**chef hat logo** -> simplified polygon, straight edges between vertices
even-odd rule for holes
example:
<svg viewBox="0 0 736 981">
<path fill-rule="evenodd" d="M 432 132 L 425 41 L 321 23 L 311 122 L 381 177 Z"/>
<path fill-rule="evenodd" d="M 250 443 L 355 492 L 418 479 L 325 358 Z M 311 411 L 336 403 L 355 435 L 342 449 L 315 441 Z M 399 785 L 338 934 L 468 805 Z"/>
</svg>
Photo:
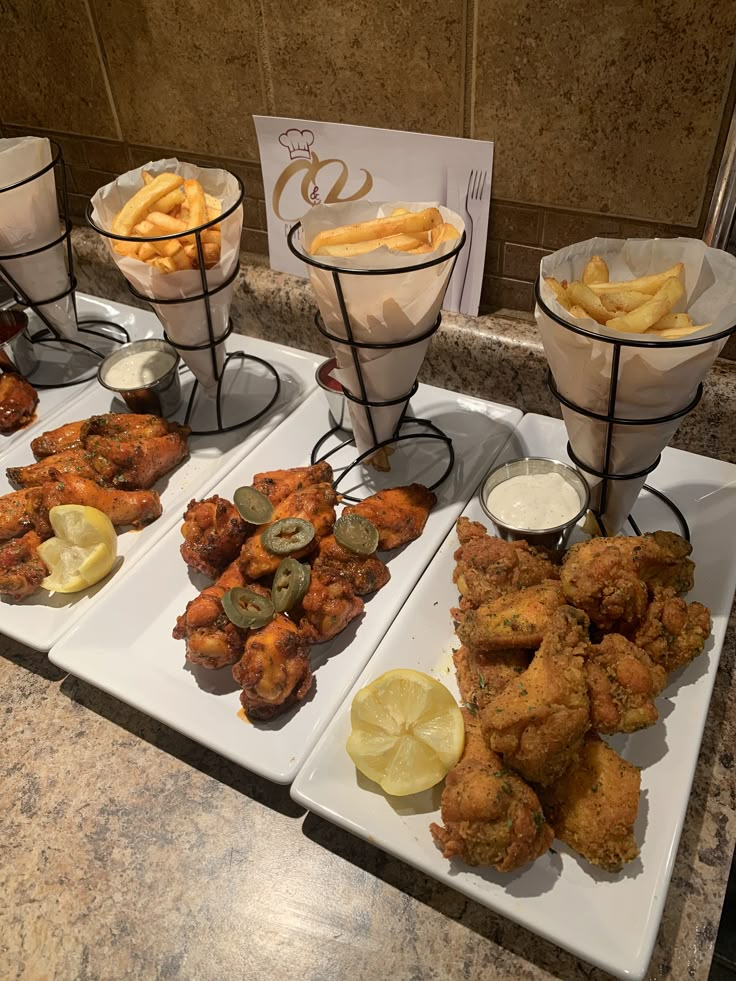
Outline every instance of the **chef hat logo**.
<svg viewBox="0 0 736 981">
<path fill-rule="evenodd" d="M 308 130 L 301 130 L 292 128 L 279 135 L 279 143 L 287 149 L 288 149 L 291 159 L 302 159 L 311 160 L 311 155 L 310 148 L 314 141 L 314 135 L 312 131 Z"/>
</svg>

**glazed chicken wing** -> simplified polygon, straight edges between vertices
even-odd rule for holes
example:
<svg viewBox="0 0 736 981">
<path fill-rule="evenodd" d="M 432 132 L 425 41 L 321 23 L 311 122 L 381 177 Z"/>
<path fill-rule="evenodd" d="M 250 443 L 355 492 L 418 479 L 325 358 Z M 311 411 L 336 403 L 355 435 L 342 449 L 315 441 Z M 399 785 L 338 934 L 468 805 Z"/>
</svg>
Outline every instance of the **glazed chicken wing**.
<svg viewBox="0 0 736 981">
<path fill-rule="evenodd" d="M 275 507 L 297 491 L 301 490 L 310 485 L 321 483 L 333 483 L 333 472 L 331 466 L 324 461 L 311 466 L 259 473 L 255 475 L 252 486 L 266 496 Z"/>
<path fill-rule="evenodd" d="M 27 425 L 34 417 L 38 400 L 38 395 L 35 389 L 25 378 L 14 372 L 0 373 L 0 432 L 13 432 Z"/>
<path fill-rule="evenodd" d="M 101 457 L 117 470 L 111 480 L 113 485 L 122 489 L 147 489 L 186 458 L 189 453 L 185 431 L 178 431 L 159 436 L 154 436 L 142 438 L 110 437 L 92 435 L 84 439 L 85 448 L 94 456 Z"/>
<path fill-rule="evenodd" d="M 301 632 L 313 643 L 322 643 L 331 639 L 339 633 L 354 619 L 363 613 L 364 603 L 354 592 L 349 581 L 341 576 L 328 577 L 325 573 L 313 571 L 308 590 L 302 601 L 304 615 L 300 622 Z"/>
<path fill-rule="evenodd" d="M 42 539 L 35 531 L 31 531 L 20 537 L 0 544 L 0 594 L 8 596 L 11 600 L 18 601 L 35 592 L 48 574 L 48 570 L 38 554 L 37 549 Z"/>
<path fill-rule="evenodd" d="M 305 519 L 311 522 L 315 530 L 315 539 L 307 546 L 290 554 L 297 560 L 313 552 L 320 539 L 330 533 L 335 521 L 335 511 L 334 506 L 338 500 L 331 484 L 324 482 L 306 486 L 283 500 L 275 507 L 272 522 L 260 528 L 244 542 L 240 557 L 245 576 L 252 581 L 273 573 L 279 566 L 282 556 L 269 553 L 264 547 L 261 540 L 262 534 L 269 525 L 280 519 L 289 517 Z"/>
<path fill-rule="evenodd" d="M 0 497 L 0 541 L 11 539 L 22 535 L 31 530 L 35 530 L 45 537 L 51 534 L 48 518 L 48 509 L 45 502 L 44 491 L 43 487 L 34 487 L 13 492 Z"/>
<path fill-rule="evenodd" d="M 515 774 L 506 769 L 498 756 L 487 748 L 477 724 L 465 710 L 466 740 L 464 752 L 458 764 L 448 773 L 441 800 L 441 816 L 444 827 L 435 823 L 430 825 L 431 834 L 447 859 L 460 858 L 470 865 L 495 867 L 499 872 L 508 872 L 535 860 L 547 851 L 553 841 L 553 831 L 546 821 L 538 798 L 534 791 Z"/>
<path fill-rule="evenodd" d="M 636 645 L 646 651 L 653 661 L 670 673 L 688 663 L 701 653 L 712 629 L 709 611 L 705 606 L 697 602 L 688 603 L 676 595 L 672 589 L 655 587 L 653 600 L 647 608 L 643 620 L 628 633 Z"/>
<path fill-rule="evenodd" d="M 105 513 L 115 526 L 128 525 L 139 528 L 158 518 L 163 513 L 158 492 L 151 490 L 127 491 L 101 487 L 93 481 L 71 474 L 57 476 L 53 482 L 43 485 L 43 498 L 47 510 L 59 504 L 80 504 L 94 507 Z"/>
<path fill-rule="evenodd" d="M 36 460 L 67 450 L 82 448 L 81 431 L 84 420 L 67 423 L 55 429 L 43 433 L 31 441 L 31 450 Z"/>
<path fill-rule="evenodd" d="M 540 584 L 508 593 L 474 609 L 456 612 L 459 620 L 456 631 L 461 642 L 475 652 L 484 652 L 513 647 L 536 649 L 541 643 L 551 617 L 555 611 L 566 604 L 560 581 L 548 580 Z"/>
<path fill-rule="evenodd" d="M 277 614 L 273 620 L 262 628 L 251 632 L 246 642 L 242 658 L 232 669 L 234 679 L 242 687 L 241 702 L 249 718 L 253 720 L 268 720 L 282 713 L 305 697 L 312 685 L 312 674 L 309 661 L 309 642 L 300 632 L 293 622 L 282 614 Z"/>
<path fill-rule="evenodd" d="M 421 484 L 413 484 L 389 489 L 378 492 L 355 505 L 345 506 L 343 514 L 353 513 L 361 515 L 371 521 L 377 527 L 379 534 L 378 550 L 389 550 L 398 548 L 416 539 L 421 535 L 430 512 L 437 501 L 436 495 Z"/>
<path fill-rule="evenodd" d="M 607 629 L 634 624 L 643 617 L 651 591 L 657 585 L 670 587 L 677 593 L 683 593 L 692 588 L 694 563 L 688 558 L 692 546 L 675 533 L 659 531 L 635 537 L 594 538 L 571 547 L 564 560 L 561 577 L 566 597 L 571 604 L 585 611 L 597 626 Z"/>
<path fill-rule="evenodd" d="M 186 640 L 186 659 L 207 668 L 216 669 L 233 664 L 242 656 L 249 631 L 238 627 L 229 620 L 222 607 L 222 597 L 231 588 L 246 585 L 238 559 L 231 563 L 214 584 L 206 588 L 195 598 L 188 603 L 185 612 L 177 618 L 177 623 L 172 633 L 173 639 Z"/>
<path fill-rule="evenodd" d="M 82 448 L 64 450 L 45 457 L 36 463 L 24 466 L 8 468 L 6 472 L 9 481 L 13 486 L 24 488 L 42 485 L 54 479 L 52 473 L 77 475 L 104 484 L 109 484 L 117 473 L 117 467 L 102 457 L 89 452 Z"/>
<path fill-rule="evenodd" d="M 461 516 L 456 525 L 460 546 L 455 553 L 456 567 L 452 577 L 461 595 L 460 608 L 466 610 L 494 600 L 509 592 L 559 578 L 558 569 L 550 560 L 523 541 L 507 542 L 489 535 L 483 525 Z"/>
<path fill-rule="evenodd" d="M 370 594 L 382 588 L 390 579 L 389 568 L 375 555 L 360 555 L 342 546 L 332 534 L 319 541 L 317 556 L 312 565 L 314 573 L 323 574 L 328 578 L 341 577 L 348 581 L 355 594 L 359 596 Z"/>
<path fill-rule="evenodd" d="M 142 439 L 173 434 L 178 434 L 185 438 L 189 435 L 189 429 L 152 414 L 120 413 L 109 413 L 93 416 L 77 424 L 80 428 L 80 441 L 84 445 L 88 437 L 95 436 L 117 439 Z"/>
<path fill-rule="evenodd" d="M 578 755 L 584 735 L 589 727 L 589 704 L 583 658 L 587 639 L 587 617 L 571 607 L 562 607 L 553 615 L 541 645 L 529 668 L 484 707 L 480 715 L 484 734 L 490 747 L 502 756 L 506 764 L 532 783 L 546 785 L 556 780 Z"/>
<path fill-rule="evenodd" d="M 555 784 L 539 792 L 545 812 L 555 828 L 556 837 L 565 842 L 591 863 L 610 872 L 620 871 L 623 866 L 637 857 L 639 850 L 634 835 L 640 792 L 640 773 L 637 767 L 625 761 L 595 734 L 589 733 L 585 739 L 581 755 Z"/>
<path fill-rule="evenodd" d="M 181 554 L 186 564 L 214 579 L 237 557 L 252 526 L 243 520 L 233 504 L 217 495 L 201 501 L 192 500 L 187 507 L 181 529 L 184 540 L 180 547 Z"/>
<path fill-rule="evenodd" d="M 588 646 L 585 665 L 590 703 L 591 726 L 595 731 L 603 733 L 632 732 L 653 724 L 658 720 L 658 714 L 654 700 L 666 684 L 667 676 L 664 668 L 653 662 L 645 652 L 618 634 L 607 634 L 599 644 Z"/>
</svg>

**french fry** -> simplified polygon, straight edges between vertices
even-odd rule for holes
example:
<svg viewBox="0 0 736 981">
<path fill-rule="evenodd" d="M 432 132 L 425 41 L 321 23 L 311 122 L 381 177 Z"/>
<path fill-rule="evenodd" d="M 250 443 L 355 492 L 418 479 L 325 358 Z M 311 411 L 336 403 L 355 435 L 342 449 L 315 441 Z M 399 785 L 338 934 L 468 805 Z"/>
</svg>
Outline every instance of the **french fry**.
<svg viewBox="0 0 736 981">
<path fill-rule="evenodd" d="M 590 287 L 579 281 L 574 281 L 568 286 L 567 293 L 572 305 L 582 307 L 586 312 L 587 316 L 591 317 L 601 324 L 606 324 L 611 318 L 613 314 L 603 306 L 599 297 L 594 293 Z"/>
<path fill-rule="evenodd" d="M 136 242 L 115 241 L 113 247 L 114 251 L 118 254 L 133 258 L 137 257 L 138 249 L 138 243 Z"/>
<path fill-rule="evenodd" d="M 187 228 L 186 223 L 168 214 L 155 211 L 151 211 L 146 220 L 161 230 L 155 234 L 168 234 L 182 232 Z"/>
<path fill-rule="evenodd" d="M 185 200 L 185 196 L 182 189 L 178 188 L 166 195 L 155 203 L 155 210 L 160 213 L 170 214 L 183 204 Z"/>
<path fill-rule="evenodd" d="M 655 332 L 665 330 L 689 328 L 693 326 L 692 320 L 689 314 L 685 313 L 679 313 L 677 314 L 668 314 L 664 316 L 650 327 L 648 328 L 648 332 Z"/>
<path fill-rule="evenodd" d="M 134 227 L 151 211 L 156 202 L 184 183 L 180 175 L 172 173 L 163 173 L 154 178 L 152 182 L 139 189 L 125 204 L 114 220 L 112 230 L 118 234 L 129 235 Z"/>
<path fill-rule="evenodd" d="M 385 246 L 402 251 L 412 251 L 416 248 L 427 245 L 419 237 L 401 234 L 392 235 L 360 242 L 336 245 L 324 245 L 320 250 L 320 254 L 346 258 L 366 254 L 379 248 Z"/>
<path fill-rule="evenodd" d="M 599 294 L 602 304 L 615 315 L 629 312 L 635 309 L 651 299 L 651 295 L 633 290 L 618 290 L 608 293 Z"/>
<path fill-rule="evenodd" d="M 684 273 L 684 263 L 678 263 L 662 273 L 641 277 L 627 281 L 600 283 L 594 283 L 589 287 L 599 295 L 621 290 L 642 292 L 651 295 L 656 294 L 662 286 L 666 280 L 673 278 L 681 279 Z"/>
<path fill-rule="evenodd" d="M 152 243 L 148 242 L 143 242 L 138 249 L 138 258 L 147 262 L 149 261 L 158 255 Z"/>
<path fill-rule="evenodd" d="M 160 272 L 165 273 L 177 272 L 177 268 L 172 259 L 160 256 L 151 260 L 150 264 Z"/>
<path fill-rule="evenodd" d="M 704 325 L 694 325 L 689 327 L 685 327 L 669 329 L 657 332 L 659 337 L 666 339 L 676 339 L 704 329 L 711 324 L 706 324 Z"/>
<path fill-rule="evenodd" d="M 154 179 L 153 175 L 147 171 L 142 171 L 142 177 L 144 185 L 147 185 L 152 183 Z"/>
<path fill-rule="evenodd" d="M 406 214 L 375 219 L 351 225 L 324 230 L 316 235 L 309 249 L 312 255 L 329 254 L 322 251 L 325 246 L 352 245 L 373 240 L 381 239 L 398 234 L 406 234 L 410 235 L 429 231 L 436 226 L 442 224 L 442 216 L 437 208 L 427 208 L 420 212 L 410 212 Z"/>
<path fill-rule="evenodd" d="M 184 181 L 184 190 L 189 210 L 189 227 L 197 227 L 203 224 L 208 220 L 207 215 L 207 207 L 204 192 L 200 183 L 195 179 L 189 179 Z"/>
<path fill-rule="evenodd" d="M 628 313 L 621 316 L 610 318 L 606 326 L 628 333 L 643 333 L 655 323 L 671 311 L 674 306 L 684 296 L 685 290 L 681 279 L 675 276 L 665 279 L 658 291 L 654 294 L 648 302 Z"/>
<path fill-rule="evenodd" d="M 590 259 L 586 265 L 582 276 L 582 280 L 585 285 L 589 285 L 600 283 L 607 283 L 609 280 L 609 272 L 607 264 L 600 256 L 594 255 Z"/>
<path fill-rule="evenodd" d="M 409 213 L 407 208 L 396 208 L 391 212 L 391 216 L 393 217 Z"/>
<path fill-rule="evenodd" d="M 576 318 L 589 318 L 590 316 L 585 309 L 578 305 L 574 305 L 570 307 L 569 311 L 572 316 Z"/>
<path fill-rule="evenodd" d="M 220 246 L 214 243 L 203 242 L 202 247 L 205 263 L 205 268 L 209 269 L 219 261 L 220 255 Z M 184 251 L 192 263 L 194 268 L 199 268 L 199 258 L 197 252 L 196 244 L 188 244 L 183 246 Z"/>
<path fill-rule="evenodd" d="M 570 300 L 568 296 L 566 287 L 553 277 L 545 277 L 545 282 L 554 293 L 557 300 L 564 308 L 569 309 L 571 305 Z"/>
<path fill-rule="evenodd" d="M 205 201 L 209 219 L 220 216 L 222 212 L 222 205 L 220 200 L 205 192 Z"/>
</svg>

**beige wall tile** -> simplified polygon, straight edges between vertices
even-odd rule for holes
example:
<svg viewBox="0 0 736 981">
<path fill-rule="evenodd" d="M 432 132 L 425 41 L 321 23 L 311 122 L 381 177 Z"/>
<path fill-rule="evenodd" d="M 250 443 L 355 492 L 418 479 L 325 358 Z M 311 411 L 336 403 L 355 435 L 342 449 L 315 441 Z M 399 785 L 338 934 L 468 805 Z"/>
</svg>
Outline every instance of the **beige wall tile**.
<svg viewBox="0 0 736 981">
<path fill-rule="evenodd" d="M 0 62 L 4 66 L 0 88 L 0 116 L 5 124 L 17 123 L 25 127 L 39 126 L 44 128 L 112 138 L 118 136 L 113 112 L 108 96 L 96 43 L 84 0 L 49 0 L 42 4 L 32 4 L 25 0 L 5 0 L 0 11 Z"/>
<path fill-rule="evenodd" d="M 134 3 L 121 3 L 116 0 L 93 0 L 111 76 L 111 82 L 124 136 L 129 142 L 181 148 L 207 154 L 257 159 L 255 134 L 251 114 L 265 112 L 258 53 L 256 21 L 251 0 L 181 0 L 174 6 L 157 0 L 138 0 Z"/>
<path fill-rule="evenodd" d="M 421 0 L 384 0 L 378 3 L 366 3 L 359 0 L 313 0 L 309 3 L 295 3 L 291 0 L 264 0 L 266 19 L 266 41 L 271 70 L 275 114 L 449 135 L 461 135 L 463 78 L 463 0 L 435 0 L 431 5 Z"/>
<path fill-rule="evenodd" d="M 474 123 L 474 137 L 496 140 L 493 193 L 502 198 L 696 226 L 729 84 L 736 31 L 736 4 L 731 0 L 711 0 L 705 5 L 686 0 L 661 0 L 657 4 L 631 0 L 592 6 L 584 0 L 544 4 L 533 0 L 479 0 Z"/>
</svg>

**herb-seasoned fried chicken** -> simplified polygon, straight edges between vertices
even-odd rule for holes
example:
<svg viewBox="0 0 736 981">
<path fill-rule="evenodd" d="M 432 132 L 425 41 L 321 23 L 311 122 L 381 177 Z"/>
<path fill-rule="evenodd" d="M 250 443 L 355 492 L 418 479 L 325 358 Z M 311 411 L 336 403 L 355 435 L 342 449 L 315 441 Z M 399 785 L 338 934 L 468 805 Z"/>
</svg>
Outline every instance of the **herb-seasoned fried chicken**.
<svg viewBox="0 0 736 981">
<path fill-rule="evenodd" d="M 184 540 L 180 547 L 181 554 L 186 564 L 215 579 L 237 557 L 252 526 L 243 520 L 233 504 L 217 495 L 200 501 L 190 500 L 185 513 L 181 530 Z"/>
<path fill-rule="evenodd" d="M 489 746 L 503 757 L 505 763 L 530 782 L 546 786 L 556 780 L 578 755 L 584 735 L 590 726 L 588 693 L 583 658 L 587 637 L 587 617 L 571 607 L 561 607 L 553 616 L 538 652 L 527 670 L 484 707 L 480 714 L 484 734 Z"/>
<path fill-rule="evenodd" d="M 38 554 L 37 549 L 43 539 L 34 531 L 30 531 L 21 537 L 0 544 L 0 594 L 8 596 L 11 600 L 19 601 L 37 590 L 49 572 Z"/>
<path fill-rule="evenodd" d="M 553 830 L 546 822 L 537 795 L 523 780 L 506 768 L 498 756 L 488 749 L 476 721 L 464 710 L 466 737 L 464 753 L 457 765 L 448 773 L 441 800 L 441 815 L 444 827 L 435 823 L 430 825 L 431 834 L 447 859 L 458 858 L 473 866 L 491 866 L 502 872 L 511 871 L 533 861 L 547 851 L 553 841 Z"/>
<path fill-rule="evenodd" d="M 430 512 L 437 501 L 436 495 L 421 484 L 414 484 L 380 491 L 357 504 L 344 507 L 344 514 L 358 514 L 370 520 L 377 528 L 379 535 L 378 550 L 389 550 L 398 548 L 416 539 L 421 535 Z"/>
<path fill-rule="evenodd" d="M 460 546 L 455 553 L 456 567 L 452 576 L 461 595 L 460 610 L 467 610 L 492 601 L 510 592 L 559 578 L 557 567 L 545 556 L 538 552 L 524 541 L 507 542 L 489 535 L 483 525 L 461 516 L 456 524 Z"/>
<path fill-rule="evenodd" d="M 312 685 L 312 674 L 309 661 L 309 643 L 292 621 L 282 614 L 277 614 L 274 619 L 261 629 L 250 631 L 242 657 L 232 669 L 234 679 L 242 687 L 241 702 L 249 718 L 256 720 L 268 720 L 282 713 L 304 698 Z"/>
<path fill-rule="evenodd" d="M 117 469 L 111 480 L 112 484 L 123 489 L 145 489 L 151 486 L 188 456 L 187 434 L 189 430 L 183 429 L 165 435 L 140 438 L 136 437 L 108 437 L 92 435 L 86 438 L 84 442 L 85 448 L 95 456 L 101 457 Z"/>
<path fill-rule="evenodd" d="M 319 541 L 317 556 L 312 565 L 314 573 L 323 573 L 327 578 L 342 577 L 349 582 L 355 594 L 359 596 L 370 594 L 383 587 L 390 579 L 389 569 L 375 553 L 368 556 L 355 553 L 341 545 L 332 534 Z"/>
<path fill-rule="evenodd" d="M 711 630 L 711 620 L 709 611 L 705 606 L 697 602 L 688 603 L 675 595 L 672 589 L 655 587 L 653 600 L 646 609 L 643 620 L 628 633 L 636 645 L 646 651 L 653 661 L 662 666 L 667 672 L 671 672 L 688 663 L 701 653 Z"/>
<path fill-rule="evenodd" d="M 458 686 L 462 700 L 472 714 L 476 714 L 513 682 L 529 667 L 531 656 L 529 652 L 522 649 L 496 650 L 483 655 L 462 646 L 453 653 Z"/>
<path fill-rule="evenodd" d="M 186 659 L 207 668 L 216 669 L 235 663 L 242 656 L 249 630 L 242 629 L 233 624 L 222 609 L 222 598 L 229 589 L 246 585 L 239 562 L 235 559 L 214 584 L 201 591 L 199 595 L 189 602 L 184 613 L 178 617 L 172 635 L 174 639 L 186 641 Z M 259 587 L 248 587 L 260 592 Z"/>
<path fill-rule="evenodd" d="M 566 603 L 560 582 L 556 580 L 548 580 L 540 584 L 511 592 L 483 604 L 475 610 L 457 611 L 459 621 L 456 631 L 461 642 L 475 652 L 487 652 L 495 650 L 516 647 L 534 650 L 540 645 L 552 614 Z"/>
<path fill-rule="evenodd" d="M 585 665 L 590 703 L 591 724 L 594 731 L 603 733 L 632 732 L 653 724 L 658 720 L 658 713 L 654 700 L 664 687 L 667 679 L 666 671 L 652 660 L 645 652 L 620 635 L 608 634 L 596 645 L 588 646 Z"/>
<path fill-rule="evenodd" d="M 27 425 L 33 419 L 38 401 L 38 395 L 34 387 L 23 377 L 19 374 L 10 371 L 0 374 L 0 432 L 13 432 Z M 0 373 L 3 368 L 0 364 Z"/>
<path fill-rule="evenodd" d="M 688 558 L 692 547 L 676 533 L 660 531 L 636 537 L 594 538 L 571 547 L 564 560 L 560 576 L 567 599 L 573 605 L 585 611 L 597 626 L 608 629 L 634 624 L 644 616 L 650 593 L 657 586 L 666 586 L 681 594 L 692 588 L 694 563 Z"/>
<path fill-rule="evenodd" d="M 555 829 L 555 834 L 593 864 L 611 872 L 617 872 L 627 863 L 635 859 L 640 852 L 633 833 L 638 809 L 640 790 L 640 774 L 638 768 L 625 761 L 594 733 L 586 736 L 580 756 L 555 784 L 539 791 L 544 810 Z"/>
<path fill-rule="evenodd" d="M 275 507 L 297 491 L 318 483 L 333 483 L 333 472 L 331 466 L 326 462 L 322 461 L 312 466 L 270 471 L 256 474 L 253 480 L 252 486 L 267 497 Z"/>
</svg>

